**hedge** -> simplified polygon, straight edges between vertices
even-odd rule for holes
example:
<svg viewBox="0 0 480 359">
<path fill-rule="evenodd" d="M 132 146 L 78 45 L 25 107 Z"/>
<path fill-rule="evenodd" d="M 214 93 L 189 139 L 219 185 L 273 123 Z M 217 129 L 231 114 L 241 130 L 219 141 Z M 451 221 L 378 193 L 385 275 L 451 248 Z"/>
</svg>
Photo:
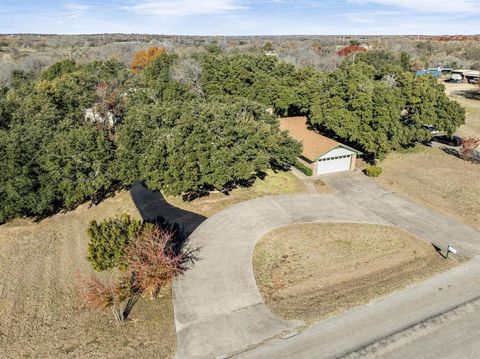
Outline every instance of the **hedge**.
<svg viewBox="0 0 480 359">
<path fill-rule="evenodd" d="M 294 165 L 294 167 L 301 171 L 303 173 L 307 176 L 312 176 L 313 172 L 311 168 L 308 167 L 299 161 L 297 160 Z"/>
</svg>

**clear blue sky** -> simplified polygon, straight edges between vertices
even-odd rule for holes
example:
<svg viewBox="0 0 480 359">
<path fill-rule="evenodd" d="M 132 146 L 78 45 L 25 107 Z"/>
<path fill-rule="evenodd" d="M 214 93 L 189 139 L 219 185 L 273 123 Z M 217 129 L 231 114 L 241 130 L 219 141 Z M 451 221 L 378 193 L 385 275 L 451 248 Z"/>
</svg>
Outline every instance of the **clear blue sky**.
<svg viewBox="0 0 480 359">
<path fill-rule="evenodd" d="M 43 0 L 0 0 L 0 33 L 15 33 L 19 32 L 40 33 L 59 33 L 68 34 L 114 32 L 137 33 L 212 35 L 309 34 L 480 34 L 480 0 L 271 0 L 264 1 L 250 0 L 108 0 L 104 1 L 94 0 L 49 1 Z"/>
</svg>

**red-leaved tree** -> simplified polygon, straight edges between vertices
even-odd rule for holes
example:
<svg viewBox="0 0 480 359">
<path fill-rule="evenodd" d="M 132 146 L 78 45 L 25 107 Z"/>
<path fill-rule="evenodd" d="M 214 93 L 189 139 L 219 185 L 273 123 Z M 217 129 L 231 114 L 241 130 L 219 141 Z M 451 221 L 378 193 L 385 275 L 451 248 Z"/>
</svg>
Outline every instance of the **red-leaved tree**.
<svg viewBox="0 0 480 359">
<path fill-rule="evenodd" d="M 462 159 L 467 160 L 471 160 L 475 158 L 475 154 L 477 150 L 477 149 L 480 145 L 480 138 L 467 137 L 465 138 L 464 138 L 461 146 L 459 150 L 459 155 Z"/>
<path fill-rule="evenodd" d="M 134 275 L 135 286 L 141 289 L 142 293 L 151 297 L 156 297 L 164 286 L 169 283 L 176 277 L 182 275 L 193 261 L 194 257 L 194 251 L 188 248 L 179 251 L 175 240 L 176 235 L 176 231 L 171 228 L 163 229 L 157 226 L 145 229 L 126 249 L 126 257 L 129 269 Z"/>
<path fill-rule="evenodd" d="M 195 260 L 195 250 L 185 246 L 181 235 L 171 227 L 163 229 L 159 226 L 148 226 L 135 237 L 125 249 L 125 259 L 128 264 L 128 268 L 117 281 L 106 283 L 94 275 L 81 281 L 81 289 L 85 302 L 90 308 L 103 310 L 111 309 L 117 322 L 124 322 L 128 317 L 133 307 L 141 296 L 147 296 L 151 298 L 157 297 L 163 288 L 175 278 L 183 274 Z"/>
</svg>

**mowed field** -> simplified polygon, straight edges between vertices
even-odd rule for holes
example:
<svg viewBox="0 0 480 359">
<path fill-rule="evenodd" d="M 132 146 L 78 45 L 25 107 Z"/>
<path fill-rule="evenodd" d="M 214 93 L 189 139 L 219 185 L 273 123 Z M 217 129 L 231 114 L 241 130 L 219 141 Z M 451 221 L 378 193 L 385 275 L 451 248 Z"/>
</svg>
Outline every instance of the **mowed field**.
<svg viewBox="0 0 480 359">
<path fill-rule="evenodd" d="M 441 148 L 432 148 L 419 145 L 415 148 L 390 154 L 380 165 L 383 169 L 383 173 L 376 180 L 385 187 L 448 216 L 470 225 L 480 230 L 480 164 L 466 161 L 446 153 Z M 457 133 L 462 136 L 480 137 L 480 87 L 469 84 L 452 84 L 446 83 L 446 90 L 450 97 L 465 107 L 467 113 L 466 124 L 460 127 Z"/>
<path fill-rule="evenodd" d="M 466 122 L 458 129 L 457 134 L 461 136 L 480 137 L 480 87 L 472 84 L 458 84 L 444 83 L 446 88 L 447 95 L 452 99 L 460 103 L 466 110 Z"/>
<path fill-rule="evenodd" d="M 257 244 L 254 254 L 254 271 L 258 286 L 266 303 L 273 313 L 284 319 L 300 319 L 309 324 L 367 302 L 395 290 L 401 289 L 412 283 L 426 278 L 455 266 L 457 262 L 451 259 L 446 260 L 429 244 L 395 227 L 363 224 L 326 223 L 324 224 L 297 224 L 279 228 L 270 232 Z"/>
<path fill-rule="evenodd" d="M 400 152 L 390 154 L 385 161 L 380 164 L 383 169 L 382 173 L 376 180 L 384 187 L 401 194 L 423 205 L 431 208 L 447 216 L 472 226 L 480 230 L 480 164 L 462 160 L 437 148 L 431 148 L 420 145 L 413 150 L 404 153 Z"/>
<path fill-rule="evenodd" d="M 161 298 L 153 301 L 141 299 L 133 309 L 130 321 L 122 325 L 116 324 L 110 312 L 96 312 L 85 309 L 77 294 L 77 275 L 88 275 L 91 271 L 86 255 L 88 240 L 84 230 L 90 219 L 100 219 L 125 212 L 139 216 L 128 192 L 122 192 L 95 207 L 84 205 L 69 213 L 56 215 L 39 223 L 23 220 L 16 220 L 0 227 L 0 358 L 172 358 L 175 351 L 176 340 L 170 287 Z"/>
</svg>

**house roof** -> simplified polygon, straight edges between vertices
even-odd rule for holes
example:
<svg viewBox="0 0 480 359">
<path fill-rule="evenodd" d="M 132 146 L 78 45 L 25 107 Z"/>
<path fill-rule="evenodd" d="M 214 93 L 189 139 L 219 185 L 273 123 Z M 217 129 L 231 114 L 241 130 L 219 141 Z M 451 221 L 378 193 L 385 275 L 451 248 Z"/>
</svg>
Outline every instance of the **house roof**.
<svg viewBox="0 0 480 359">
<path fill-rule="evenodd" d="M 311 130 L 307 126 L 307 121 L 306 117 L 289 117 L 280 119 L 280 128 L 289 132 L 289 135 L 293 138 L 303 143 L 303 157 L 313 162 L 326 153 L 338 147 L 342 147 L 358 154 L 362 153 L 360 152 Z"/>
</svg>

